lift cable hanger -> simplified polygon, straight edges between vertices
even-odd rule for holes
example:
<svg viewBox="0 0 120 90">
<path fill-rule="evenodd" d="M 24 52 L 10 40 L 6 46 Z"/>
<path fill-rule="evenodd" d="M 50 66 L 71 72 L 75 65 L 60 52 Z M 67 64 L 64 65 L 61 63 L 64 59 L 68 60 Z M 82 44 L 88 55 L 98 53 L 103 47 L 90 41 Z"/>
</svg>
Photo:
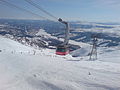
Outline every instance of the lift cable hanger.
<svg viewBox="0 0 120 90">
<path fill-rule="evenodd" d="M 49 16 L 56 20 L 58 20 L 58 18 L 50 13 L 44 9 L 42 7 L 31 0 L 23 0 L 29 3 L 30 4 L 43 12 Z"/>
<path fill-rule="evenodd" d="M 4 0 L 0 0 L 0 2 L 1 2 L 5 5 L 9 7 L 13 7 L 18 9 L 22 11 L 24 11 L 38 17 L 41 18 L 48 20 L 50 19 L 47 19 L 47 18 L 40 15 L 32 12 L 26 9 L 16 6 L 16 5 Z"/>
<path fill-rule="evenodd" d="M 58 55 L 66 55 L 70 52 L 69 49 L 69 23 L 65 21 L 64 21 L 60 18 L 59 17 L 58 21 L 66 25 L 65 33 L 64 42 L 61 44 L 57 46 L 56 53 Z"/>
</svg>

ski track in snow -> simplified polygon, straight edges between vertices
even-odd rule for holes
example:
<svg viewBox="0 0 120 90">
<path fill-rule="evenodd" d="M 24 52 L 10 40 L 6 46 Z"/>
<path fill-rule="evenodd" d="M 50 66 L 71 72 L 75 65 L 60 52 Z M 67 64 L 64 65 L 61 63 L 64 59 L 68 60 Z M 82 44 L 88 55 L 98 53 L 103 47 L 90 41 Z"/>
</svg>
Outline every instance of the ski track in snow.
<svg viewBox="0 0 120 90">
<path fill-rule="evenodd" d="M 114 53 L 109 53 L 101 54 L 100 59 L 101 60 L 91 61 L 85 61 L 89 58 L 88 57 L 76 58 L 72 58 L 70 55 L 66 56 L 61 56 L 55 55 L 53 51 L 46 49 L 41 51 L 37 50 L 36 51 L 36 55 L 33 55 L 33 48 L 22 45 L 16 42 L 6 38 L 0 37 L 0 50 L 2 50 L 2 52 L 0 52 L 0 90 L 120 90 L 120 62 L 116 61 L 118 62 L 116 64 L 115 60 L 118 60 L 119 57 L 116 58 L 111 56 L 111 54 L 115 54 L 115 55 L 119 56 L 119 53 L 113 52 Z"/>
</svg>

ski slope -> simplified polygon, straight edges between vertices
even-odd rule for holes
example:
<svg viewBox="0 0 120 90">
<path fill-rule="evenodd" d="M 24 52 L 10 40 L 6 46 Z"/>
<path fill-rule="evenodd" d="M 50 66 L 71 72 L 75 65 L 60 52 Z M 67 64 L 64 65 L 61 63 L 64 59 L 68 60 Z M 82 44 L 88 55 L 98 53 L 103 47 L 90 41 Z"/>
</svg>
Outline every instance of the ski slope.
<svg viewBox="0 0 120 90">
<path fill-rule="evenodd" d="M 0 37 L 0 50 L 2 50 L 2 52 L 0 52 L 0 90 L 120 90 L 120 62 L 117 60 L 120 58 L 119 53 L 120 55 L 120 50 L 115 51 L 111 52 L 103 52 L 99 55 L 99 59 L 95 61 L 89 61 L 87 56 L 85 56 L 81 58 L 72 58 L 70 55 L 66 56 L 58 56 L 54 54 L 54 51 L 48 49 L 40 50 L 33 49 L 32 47 L 25 46 L 12 40 L 2 37 Z M 35 51 L 35 56 L 34 54 Z"/>
</svg>

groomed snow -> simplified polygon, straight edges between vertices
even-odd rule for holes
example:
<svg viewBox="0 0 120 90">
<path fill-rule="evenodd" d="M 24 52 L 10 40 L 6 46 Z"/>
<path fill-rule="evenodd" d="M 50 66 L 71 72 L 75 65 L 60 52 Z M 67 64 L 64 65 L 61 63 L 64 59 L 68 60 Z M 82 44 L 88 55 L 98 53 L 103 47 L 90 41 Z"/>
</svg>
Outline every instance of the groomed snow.
<svg viewBox="0 0 120 90">
<path fill-rule="evenodd" d="M 82 58 L 73 58 L 69 55 L 65 56 L 58 56 L 54 54 L 54 51 L 48 49 L 40 50 L 36 50 L 30 47 L 25 46 L 6 38 L 0 37 L 0 50 L 2 50 L 2 52 L 0 52 L 0 90 L 120 90 L 120 62 L 112 62 L 119 58 L 120 50 L 118 53 L 118 51 L 111 53 L 103 52 L 105 53 L 101 54 L 100 59 L 99 59 L 95 61 L 89 61 L 87 56 Z M 112 56 L 114 53 L 116 57 Z M 34 56 L 34 51 L 36 52 Z"/>
</svg>

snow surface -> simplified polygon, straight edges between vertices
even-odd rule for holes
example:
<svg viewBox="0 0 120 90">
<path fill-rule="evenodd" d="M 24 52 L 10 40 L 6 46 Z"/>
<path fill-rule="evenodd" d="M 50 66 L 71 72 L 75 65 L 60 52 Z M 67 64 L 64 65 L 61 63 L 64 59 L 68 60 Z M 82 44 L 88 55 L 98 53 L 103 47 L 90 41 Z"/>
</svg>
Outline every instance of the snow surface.
<svg viewBox="0 0 120 90">
<path fill-rule="evenodd" d="M 45 31 L 44 29 L 40 29 L 38 33 L 35 35 L 40 36 L 38 35 L 43 36 L 41 35 L 46 36 L 52 36 L 46 32 Z"/>
<path fill-rule="evenodd" d="M 115 50 L 112 52 L 107 52 L 107 48 L 105 53 L 101 49 L 101 54 L 99 55 L 99 59 L 95 61 L 89 61 L 88 56 L 85 56 L 81 58 L 74 58 L 69 55 L 65 56 L 59 56 L 54 54 L 54 51 L 48 49 L 38 50 L 31 48 L 33 47 L 28 47 L 9 39 L 2 37 L 0 37 L 0 50 L 2 50 L 2 52 L 0 52 L 0 90 L 120 90 L 120 63 L 119 59 L 120 59 L 119 53 L 120 55 L 120 50 Z"/>
</svg>

